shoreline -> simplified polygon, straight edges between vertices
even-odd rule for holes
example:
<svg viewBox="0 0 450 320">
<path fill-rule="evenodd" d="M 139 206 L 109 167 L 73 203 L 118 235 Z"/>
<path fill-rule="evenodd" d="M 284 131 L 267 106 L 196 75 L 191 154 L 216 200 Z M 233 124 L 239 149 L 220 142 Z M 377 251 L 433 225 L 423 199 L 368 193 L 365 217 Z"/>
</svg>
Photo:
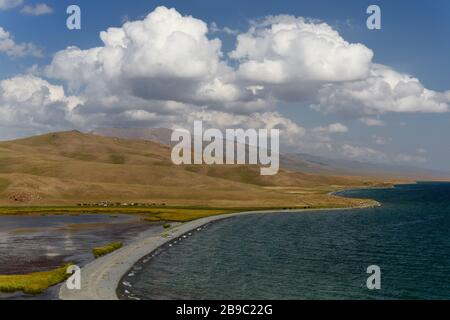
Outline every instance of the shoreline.
<svg viewBox="0 0 450 320">
<path fill-rule="evenodd" d="M 133 267 L 139 261 L 170 241 L 205 225 L 209 223 L 234 217 L 262 213 L 275 213 L 279 212 L 288 213 L 290 212 L 295 213 L 330 211 L 350 210 L 370 208 L 381 206 L 377 201 L 373 204 L 367 204 L 355 207 L 343 208 L 324 208 L 310 209 L 254 211 L 242 212 L 218 215 L 202 218 L 181 224 L 159 234 L 141 239 L 107 255 L 93 261 L 81 269 L 81 290 L 68 290 L 64 282 L 60 287 L 59 292 L 59 299 L 64 300 L 119 300 L 117 293 L 121 280 Z"/>
</svg>

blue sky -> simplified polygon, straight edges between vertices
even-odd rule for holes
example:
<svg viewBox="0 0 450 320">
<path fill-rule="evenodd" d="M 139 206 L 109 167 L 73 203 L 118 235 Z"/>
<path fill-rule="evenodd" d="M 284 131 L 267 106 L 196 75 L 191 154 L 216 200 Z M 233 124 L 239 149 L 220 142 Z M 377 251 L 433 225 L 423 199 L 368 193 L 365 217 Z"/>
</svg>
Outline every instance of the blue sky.
<svg viewBox="0 0 450 320">
<path fill-rule="evenodd" d="M 308 1 L 261 1 L 257 4 L 253 1 L 209 1 L 205 0 L 163 1 L 136 0 L 130 1 L 116 1 L 88 0 L 84 1 L 44 0 L 25 0 L 22 4 L 7 10 L 0 10 L 0 26 L 9 33 L 17 44 L 31 43 L 43 53 L 42 57 L 27 56 L 13 57 L 0 52 L 0 80 L 27 73 L 34 64 L 39 71 L 51 64 L 55 53 L 70 46 L 76 46 L 84 51 L 103 45 L 98 34 L 110 27 L 121 27 L 125 21 L 142 20 L 159 5 L 174 8 L 183 16 L 192 16 L 203 21 L 210 26 L 214 22 L 220 28 L 227 27 L 234 30 L 234 35 L 223 32 L 208 33 L 208 39 L 219 38 L 222 42 L 221 50 L 225 60 L 232 60 L 226 55 L 237 47 L 236 34 L 247 33 L 250 21 L 283 14 L 320 20 L 326 23 L 348 42 L 362 44 L 374 52 L 372 63 L 385 65 L 401 74 L 408 74 L 418 79 L 424 88 L 441 93 L 450 90 L 450 66 L 450 2 L 445 0 L 423 1 L 370 1 L 358 0 L 328 1 L 324 0 Z M 426 112 L 382 112 L 365 117 L 350 115 L 346 112 L 324 112 L 310 109 L 311 101 L 278 99 L 275 111 L 306 129 L 311 131 L 306 139 L 313 139 L 314 132 L 321 132 L 318 128 L 338 122 L 349 129 L 343 134 L 330 134 L 318 140 L 329 139 L 333 145 L 350 145 L 377 151 L 388 156 L 382 160 L 386 162 L 405 160 L 406 164 L 449 170 L 450 150 L 444 137 L 450 135 L 449 112 L 430 113 Z M 82 31 L 70 31 L 65 27 L 66 9 L 69 4 L 78 4 L 82 11 Z M 382 11 L 382 30 L 368 30 L 366 26 L 366 8 L 371 4 L 378 4 Z M 53 9 L 51 13 L 38 16 L 27 15 L 20 11 L 26 5 L 33 6 L 43 2 Z M 70 94 L 79 95 L 81 91 L 72 91 L 66 79 L 42 73 L 38 75 L 55 85 L 62 85 Z M 362 117 L 383 122 L 382 126 L 369 126 L 363 123 Z M 5 137 L 20 136 L 34 131 L 19 132 L 5 131 Z M 53 129 L 47 123 L 36 132 Z M 358 157 L 359 153 L 350 152 L 346 157 Z M 235 66 L 236 61 L 228 61 L 229 66 Z M 116 125 L 128 125 L 125 121 Z M 233 110 L 237 115 L 243 112 Z M 327 153 L 321 149 L 317 153 Z"/>
<path fill-rule="evenodd" d="M 74 44 L 82 48 L 86 48 L 101 44 L 98 33 L 112 26 L 120 26 L 126 17 L 132 20 L 141 18 L 157 6 L 162 5 L 175 8 L 182 13 L 194 16 L 208 22 L 213 21 L 222 26 L 228 26 L 245 31 L 248 27 L 249 20 L 269 15 L 288 14 L 321 19 L 337 27 L 346 40 L 364 43 L 375 51 L 375 61 L 389 65 L 399 70 L 413 74 L 429 87 L 438 90 L 445 90 L 449 88 L 450 80 L 450 73 L 441 71 L 450 69 L 450 60 L 448 56 L 450 49 L 450 2 L 445 0 L 425 1 L 405 0 L 385 1 L 343 0 L 338 3 L 334 0 L 302 1 L 261 1 L 256 7 L 252 1 L 238 1 L 234 0 L 222 1 L 195 0 L 183 1 L 151 1 L 147 0 L 117 1 L 109 1 L 107 6 L 103 0 L 83 1 L 47 0 L 46 2 L 54 8 L 54 14 L 37 17 L 24 16 L 19 10 L 0 11 L 1 25 L 14 34 L 17 40 L 31 41 L 43 47 L 49 59 L 52 53 Z M 65 29 L 66 9 L 69 4 L 79 4 L 82 10 L 83 28 L 79 33 Z M 382 31 L 370 31 L 365 26 L 367 16 L 365 11 L 369 4 L 379 4 L 382 10 Z M 33 62 L 42 62 L 42 60 L 27 61 L 22 60 L 12 64 L 2 59 L 1 75 L 5 75 L 5 70 L 19 71 Z M 234 41 L 232 37 L 226 37 L 225 44 L 228 49 L 232 48 Z M 42 3 L 41 0 L 27 0 L 31 4 Z"/>
</svg>

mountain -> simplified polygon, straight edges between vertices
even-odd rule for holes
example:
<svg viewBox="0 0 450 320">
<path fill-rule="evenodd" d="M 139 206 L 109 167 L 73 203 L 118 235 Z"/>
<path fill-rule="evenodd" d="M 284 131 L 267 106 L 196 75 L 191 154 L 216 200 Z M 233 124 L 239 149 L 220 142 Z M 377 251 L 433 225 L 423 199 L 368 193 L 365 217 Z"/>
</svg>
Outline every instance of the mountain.
<svg viewBox="0 0 450 320">
<path fill-rule="evenodd" d="M 284 168 L 295 171 L 299 171 L 318 174 L 323 174 L 372 177 L 387 178 L 395 177 L 401 180 L 409 180 L 413 181 L 422 180 L 450 180 L 450 172 L 427 169 L 404 165 L 356 161 L 357 160 L 335 159 L 305 154 L 283 154 L 280 159 L 280 163 Z"/>
<path fill-rule="evenodd" d="M 171 145 L 171 135 L 173 131 L 171 129 L 163 128 L 98 128 L 90 132 L 91 133 L 97 135 L 108 137 L 115 137 L 124 139 L 139 140 L 147 140 L 166 145 Z"/>
<path fill-rule="evenodd" d="M 74 204 L 82 202 L 110 201 L 115 202 L 155 202 L 170 205 L 196 205 L 222 207 L 311 206 L 344 206 L 358 202 L 328 195 L 329 192 L 349 187 L 383 185 L 380 179 L 310 174 L 282 169 L 276 176 L 260 176 L 259 166 L 228 165 L 224 166 L 176 166 L 172 164 L 170 157 L 171 150 L 169 146 L 149 141 L 114 138 L 72 131 L 60 132 L 0 143 L 0 204 L 6 205 L 17 204 L 47 205 L 52 204 Z"/>
<path fill-rule="evenodd" d="M 383 179 L 392 179 L 412 182 L 418 180 L 450 180 L 450 172 L 445 172 L 402 165 L 380 163 L 341 159 L 336 159 L 300 153 L 285 153 L 280 155 L 280 165 L 287 170 L 321 175 L 367 177 Z M 138 139 L 152 141 L 163 144 L 168 145 L 172 144 L 170 140 L 172 130 L 163 128 L 100 128 L 91 132 L 102 136 L 116 137 L 127 139 Z"/>
</svg>

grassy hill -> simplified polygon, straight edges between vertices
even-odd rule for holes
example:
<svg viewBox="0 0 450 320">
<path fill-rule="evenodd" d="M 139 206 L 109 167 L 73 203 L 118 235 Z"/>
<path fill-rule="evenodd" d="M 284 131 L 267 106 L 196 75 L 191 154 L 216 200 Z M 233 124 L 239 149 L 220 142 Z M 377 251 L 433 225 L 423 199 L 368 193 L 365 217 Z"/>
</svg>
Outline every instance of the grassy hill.
<svg viewBox="0 0 450 320">
<path fill-rule="evenodd" d="M 357 205 L 361 201 L 344 199 L 327 195 L 329 192 L 348 187 L 380 185 L 382 182 L 373 178 L 369 179 L 339 176 L 325 176 L 282 170 L 275 176 L 260 176 L 258 166 L 174 166 L 170 159 L 170 147 L 149 141 L 120 139 L 72 131 L 66 132 L 52 133 L 40 136 L 0 143 L 0 205 L 72 205 L 83 202 L 97 202 L 101 201 L 124 202 L 164 203 L 170 206 L 252 207 L 297 207 L 348 206 Z"/>
</svg>

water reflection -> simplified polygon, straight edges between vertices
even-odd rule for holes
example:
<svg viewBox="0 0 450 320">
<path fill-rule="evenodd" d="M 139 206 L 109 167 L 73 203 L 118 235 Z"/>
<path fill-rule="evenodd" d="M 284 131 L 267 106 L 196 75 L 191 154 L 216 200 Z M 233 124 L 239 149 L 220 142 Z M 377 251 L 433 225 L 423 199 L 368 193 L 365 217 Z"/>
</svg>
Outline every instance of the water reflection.
<svg viewBox="0 0 450 320">
<path fill-rule="evenodd" d="M 92 248 L 116 241 L 127 243 L 137 238 L 162 231 L 161 223 L 151 223 L 144 221 L 138 216 L 122 215 L 80 215 L 78 216 L 27 216 L 23 217 L 9 216 L 0 216 L 0 274 L 22 274 L 47 270 L 58 267 L 65 262 L 73 262 L 81 266 L 93 260 Z M 55 298 L 57 290 L 52 289 L 45 294 L 34 298 Z M 8 295 L 0 294 L 0 298 L 21 298 L 28 297 L 21 294 Z"/>
</svg>

